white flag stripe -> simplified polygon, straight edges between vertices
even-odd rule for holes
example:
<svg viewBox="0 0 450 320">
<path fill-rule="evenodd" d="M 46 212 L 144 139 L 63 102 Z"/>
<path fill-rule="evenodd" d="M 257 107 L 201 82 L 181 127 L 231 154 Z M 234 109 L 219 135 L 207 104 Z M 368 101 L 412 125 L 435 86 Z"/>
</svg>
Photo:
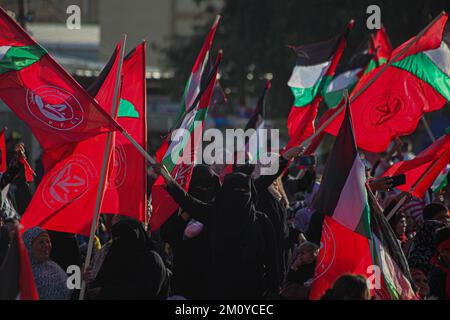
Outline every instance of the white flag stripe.
<svg viewBox="0 0 450 320">
<path fill-rule="evenodd" d="M 292 74 L 288 83 L 288 86 L 292 87 L 301 88 L 310 88 L 314 87 L 317 83 L 325 74 L 330 64 L 330 60 L 325 62 L 317 65 L 303 66 L 296 65 L 293 70 Z"/>
<path fill-rule="evenodd" d="M 425 51 L 424 54 L 431 59 L 436 66 L 443 72 L 448 76 L 450 77 L 450 50 L 445 42 L 442 41 L 440 47 L 436 49 Z"/>
<path fill-rule="evenodd" d="M 360 221 L 364 208 L 367 203 L 367 193 L 365 187 L 365 169 L 364 165 L 358 156 L 356 156 L 352 167 L 345 184 L 341 192 L 339 200 L 333 214 L 333 219 L 337 221 L 346 227 L 352 230 L 356 229 Z"/>
</svg>

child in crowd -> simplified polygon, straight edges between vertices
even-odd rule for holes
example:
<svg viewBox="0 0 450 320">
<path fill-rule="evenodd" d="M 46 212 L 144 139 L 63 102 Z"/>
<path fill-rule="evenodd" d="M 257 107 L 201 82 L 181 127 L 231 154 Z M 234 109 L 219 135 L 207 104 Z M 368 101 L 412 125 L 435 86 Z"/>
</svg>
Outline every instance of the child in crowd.
<svg viewBox="0 0 450 320">
<path fill-rule="evenodd" d="M 303 300 L 308 298 L 311 280 L 313 279 L 315 266 L 319 252 L 319 247 L 314 243 L 306 241 L 300 244 L 294 254 L 291 264 L 280 293 L 282 298 L 290 300 Z"/>
</svg>

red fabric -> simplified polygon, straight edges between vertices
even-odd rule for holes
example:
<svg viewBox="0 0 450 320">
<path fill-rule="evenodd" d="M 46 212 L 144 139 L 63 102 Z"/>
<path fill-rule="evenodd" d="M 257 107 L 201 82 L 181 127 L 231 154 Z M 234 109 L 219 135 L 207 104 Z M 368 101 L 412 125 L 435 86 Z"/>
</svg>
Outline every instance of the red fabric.
<svg viewBox="0 0 450 320">
<path fill-rule="evenodd" d="M 2 173 L 6 172 L 7 168 L 6 157 L 6 151 L 5 134 L 4 136 L 5 131 L 4 128 L 1 132 L 0 130 L 0 173 Z"/>
<path fill-rule="evenodd" d="M 146 220 L 147 200 L 147 173 L 146 160 L 130 141 L 121 134 L 117 133 L 115 139 L 113 154 L 113 158 L 109 168 L 107 185 L 101 208 L 102 213 L 118 214 L 130 217 L 143 222 Z M 123 77 L 121 95 L 121 99 L 131 102 L 135 109 L 139 113 L 139 118 L 126 117 L 117 117 L 117 122 L 145 149 L 147 149 L 146 104 L 145 56 L 145 44 L 141 44 L 136 49 L 131 56 L 124 61 L 122 69 Z"/>
<path fill-rule="evenodd" d="M 108 133 L 104 133 L 81 142 L 72 144 L 68 147 L 60 148 L 48 153 L 59 161 L 45 174 L 21 220 L 25 230 L 37 225 L 45 229 L 89 236 L 99 189 L 105 190 L 105 185 L 100 186 L 100 176 L 102 169 L 104 157 L 108 159 L 107 166 L 109 166 L 113 147 L 109 149 L 109 153 L 105 155 L 107 137 Z M 107 111 L 111 113 L 118 65 L 120 55 L 117 55 L 114 64 L 97 94 L 96 99 Z M 110 142 L 114 145 L 115 135 L 113 134 Z M 65 154 L 63 158 L 58 158 L 61 154 Z M 119 45 L 116 50 L 121 50 Z M 102 200 L 105 192 L 102 192 Z"/>
<path fill-rule="evenodd" d="M 390 57 L 393 49 L 391 43 L 384 27 L 384 25 L 382 28 L 377 30 L 373 36 L 371 38 L 371 47 L 369 51 L 370 54 L 374 54 L 376 51 L 376 59 L 377 59 L 379 63 L 381 59 L 389 60 Z"/>
<path fill-rule="evenodd" d="M 87 139 L 103 132 L 107 132 L 115 129 L 117 125 L 113 119 L 103 112 L 99 105 L 89 95 L 68 73 L 46 53 L 39 61 L 19 71 L 11 71 L 0 75 L 0 97 L 31 129 L 44 150 L 47 150 Z M 10 18 L 4 10 L 0 8 L 0 46 L 9 46 L 38 45 L 14 20 Z"/>
<path fill-rule="evenodd" d="M 218 25 L 219 19 L 213 24 L 206 38 L 205 39 L 200 52 L 196 60 L 192 69 L 192 74 L 196 73 L 200 66 L 202 66 L 207 54 L 208 54 L 212 44 Z"/>
<path fill-rule="evenodd" d="M 444 13 L 441 18 L 432 25 L 405 53 L 400 56 L 397 60 L 403 59 L 405 57 L 424 51 L 438 48 L 441 45 L 443 33 L 448 19 L 448 14 Z M 395 57 L 398 53 L 412 41 L 416 38 L 414 37 L 409 40 L 398 47 L 393 51 L 391 55 L 391 59 Z"/>
<path fill-rule="evenodd" d="M 156 152 L 155 159 L 158 163 L 161 163 L 166 153 L 169 146 L 168 139 L 164 139 L 161 145 Z"/>
<path fill-rule="evenodd" d="M 386 150 L 393 139 L 399 136 L 408 135 L 414 132 L 420 119 L 424 113 L 438 110 L 443 107 L 447 100 L 429 85 L 408 72 L 394 67 L 388 67 L 382 75 L 351 103 L 353 123 L 356 141 L 359 148 L 372 152 L 382 152 Z M 326 127 L 325 132 L 336 136 L 343 118 L 342 112 Z M 376 75 L 381 67 L 368 74 L 367 81 Z M 357 88 L 353 92 L 358 92 Z"/>
<path fill-rule="evenodd" d="M 22 239 L 21 232 L 17 232 L 16 234 L 19 252 L 20 261 L 19 282 L 20 300 L 39 300 L 39 296 L 35 284 L 33 273 L 32 271 L 28 253 Z"/>
<path fill-rule="evenodd" d="M 226 175 L 232 173 L 233 169 L 233 165 L 231 164 L 228 165 L 224 168 L 220 174 L 219 178 L 221 183 L 223 183 L 224 179 Z"/>
<path fill-rule="evenodd" d="M 29 164 L 26 159 L 22 158 L 20 158 L 19 161 L 23 166 L 24 167 L 25 175 L 25 179 L 27 183 L 31 183 L 34 179 L 34 177 L 36 174 Z"/>
<path fill-rule="evenodd" d="M 399 136 L 408 135 L 414 132 L 421 117 L 424 113 L 438 110 L 443 107 L 446 102 L 445 98 L 438 93 L 429 85 L 408 72 L 394 67 L 388 67 L 367 89 L 353 101 L 351 105 L 356 141 L 359 148 L 372 152 L 384 152 L 392 140 Z M 445 14 L 426 31 L 405 53 L 398 57 L 397 61 L 405 57 L 427 50 L 438 48 L 441 44 L 442 36 L 449 15 Z M 378 74 L 382 67 L 378 67 L 362 77 L 353 91 L 353 96 L 369 81 Z M 327 133 L 334 135 L 338 132 L 343 115 L 339 115 L 326 129 Z M 414 39 L 414 37 L 394 50 L 391 54 L 391 59 L 395 56 Z"/>
<path fill-rule="evenodd" d="M 337 278 L 343 274 L 348 273 L 359 274 L 367 277 L 367 268 L 374 264 L 371 255 L 369 240 L 365 237 L 343 226 L 331 217 L 325 216 L 322 232 L 321 247 L 315 269 L 315 275 L 311 289 L 309 299 L 314 300 L 320 299 L 325 292 L 332 286 Z"/>
<path fill-rule="evenodd" d="M 150 227 L 152 231 L 159 229 L 162 224 L 172 215 L 179 206 L 165 190 L 165 184 L 163 179 L 160 175 L 152 187 L 152 215 L 150 219 Z M 188 190 L 194 163 L 202 135 L 203 124 L 193 130 L 191 134 L 191 148 L 189 149 L 189 143 L 184 149 L 181 157 L 189 157 L 191 161 L 188 163 L 181 163 L 180 158 L 170 173 L 173 178 L 186 190 Z M 205 109 L 209 107 L 216 80 L 218 69 L 216 69 L 215 75 L 200 99 L 198 109 Z M 168 152 L 172 150 L 171 148 L 167 148 Z M 161 154 L 161 153 L 160 149 L 157 153 Z M 221 58 L 220 53 L 218 59 Z M 163 146 L 165 149 L 165 145 L 163 142 Z M 165 154 L 165 157 L 170 155 Z"/>
<path fill-rule="evenodd" d="M 426 172 L 425 178 L 413 189 L 412 195 L 418 198 L 422 198 L 440 173 L 450 161 L 450 135 L 447 134 L 437 140 L 413 159 L 408 161 L 397 162 L 386 171 L 382 176 L 392 176 L 400 174 L 406 174 L 406 182 L 404 185 L 398 186 L 396 188 L 407 193 L 417 183 Z"/>
<path fill-rule="evenodd" d="M 290 139 L 285 149 L 286 150 L 298 145 L 315 133 L 314 123 L 320 103 L 323 98 L 318 94 L 309 105 L 302 107 L 293 106 L 287 120 L 287 128 Z M 347 32 L 342 35 L 331 61 L 329 68 L 324 76 L 329 77 L 333 77 L 337 66 L 341 58 L 347 42 L 347 34 L 353 27 L 354 23 L 353 20 L 347 25 Z"/>
<path fill-rule="evenodd" d="M 311 104 L 303 107 L 299 107 L 293 106 L 287 120 L 287 126 L 288 132 L 290 139 L 285 149 L 288 150 L 293 147 L 301 144 L 305 140 L 311 136 L 315 132 L 314 123 L 315 118 L 316 118 L 319 105 L 322 98 L 321 96 L 316 96 L 316 97 Z"/>
<path fill-rule="evenodd" d="M 323 129 L 311 142 L 309 146 L 307 148 L 304 153 L 305 155 L 309 155 L 314 154 L 318 146 L 319 146 L 323 139 L 326 133 Z M 332 116 L 341 108 L 342 104 L 340 104 L 334 108 L 330 109 L 329 109 L 322 115 L 317 124 L 316 127 L 319 128 Z"/>
</svg>

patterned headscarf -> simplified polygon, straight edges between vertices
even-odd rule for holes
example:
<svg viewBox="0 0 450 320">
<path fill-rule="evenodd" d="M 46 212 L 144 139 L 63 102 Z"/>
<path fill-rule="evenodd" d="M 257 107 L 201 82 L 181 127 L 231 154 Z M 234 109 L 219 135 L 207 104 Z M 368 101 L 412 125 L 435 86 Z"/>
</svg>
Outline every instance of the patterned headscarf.
<svg viewBox="0 0 450 320">
<path fill-rule="evenodd" d="M 431 270 L 433 266 L 431 260 L 435 254 L 436 250 L 434 242 L 434 234 L 436 230 L 445 226 L 445 224 L 439 221 L 431 220 L 425 220 L 423 224 L 419 228 L 415 237 L 413 241 L 413 246 L 408 257 L 408 261 L 410 268 L 419 267 L 428 275 Z"/>
<path fill-rule="evenodd" d="M 50 259 L 44 262 L 39 262 L 34 256 L 32 248 L 32 244 L 34 240 L 47 231 L 40 227 L 36 226 L 26 231 L 23 236 L 24 243 L 27 248 L 35 281 L 36 286 L 41 300 L 70 300 L 73 291 L 67 287 L 67 275 L 60 266 Z"/>
</svg>

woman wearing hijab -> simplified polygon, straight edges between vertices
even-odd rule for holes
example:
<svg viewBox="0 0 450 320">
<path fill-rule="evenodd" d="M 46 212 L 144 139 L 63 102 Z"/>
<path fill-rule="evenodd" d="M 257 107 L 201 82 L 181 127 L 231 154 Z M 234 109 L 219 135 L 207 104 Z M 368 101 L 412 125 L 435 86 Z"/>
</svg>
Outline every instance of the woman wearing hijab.
<svg viewBox="0 0 450 320">
<path fill-rule="evenodd" d="M 255 179 L 254 183 L 258 196 L 258 201 L 255 202 L 257 210 L 266 214 L 270 220 L 274 228 L 276 238 L 277 253 L 278 251 L 277 261 L 280 271 L 277 277 L 278 281 L 278 285 L 281 285 L 284 277 L 284 274 L 287 270 L 287 263 L 290 257 L 290 253 L 292 246 L 289 234 L 289 228 L 287 218 L 287 210 L 286 206 L 282 200 L 282 197 L 278 197 L 271 192 L 271 189 L 277 179 L 283 172 L 287 166 L 290 158 L 300 153 L 301 149 L 296 147 L 287 151 L 281 156 L 279 158 L 279 164 L 278 171 L 272 175 L 262 175 Z M 233 168 L 233 172 L 239 172 L 250 175 L 252 174 L 253 168 L 251 164 L 245 164 L 243 165 L 235 165 Z"/>
<path fill-rule="evenodd" d="M 72 295 L 72 290 L 67 288 L 67 275 L 60 266 L 50 259 L 50 256 L 52 247 L 50 237 L 47 231 L 39 227 L 33 227 L 25 232 L 23 236 L 24 243 L 28 250 L 31 266 L 33 273 L 37 290 L 41 300 L 69 300 Z"/>
<path fill-rule="evenodd" d="M 209 228 L 209 232 L 211 247 L 211 263 L 209 275 L 209 298 L 218 299 L 260 299 L 264 297 L 265 290 L 269 288 L 274 293 L 277 288 L 277 270 L 275 238 L 273 227 L 266 215 L 255 211 L 255 198 L 256 194 L 250 176 L 242 173 L 233 173 L 225 176 L 223 184 L 213 203 L 205 203 L 193 197 L 186 192 L 172 179 L 165 175 L 167 191 L 179 204 L 182 209 Z"/>
<path fill-rule="evenodd" d="M 151 242 L 141 224 L 137 221 L 129 219 L 124 219 L 116 223 L 112 228 L 112 235 L 113 239 L 111 248 L 95 280 L 90 286 L 91 288 L 88 294 L 91 298 L 106 299 L 165 299 L 168 295 L 169 273 L 164 264 L 160 256 L 152 249 Z"/>
<path fill-rule="evenodd" d="M 436 250 L 434 242 L 434 235 L 437 230 L 443 227 L 450 225 L 449 221 L 448 208 L 447 208 L 441 204 L 435 203 L 431 203 L 425 207 L 422 215 L 424 220 L 422 224 L 418 229 L 415 237 L 411 246 L 411 249 L 408 256 L 408 263 L 411 268 L 419 266 L 422 266 L 424 272 L 428 275 L 433 266 L 431 260 L 436 253 Z"/>
<path fill-rule="evenodd" d="M 190 217 L 188 213 L 182 210 L 173 214 L 161 228 L 161 236 L 163 240 L 170 244 L 173 251 L 173 280 L 172 282 L 173 294 L 182 296 L 188 299 L 203 299 L 207 298 L 208 288 L 208 271 L 210 266 L 211 254 L 210 244 L 208 234 L 208 227 Z M 197 199 L 210 204 L 214 201 L 216 194 L 220 187 L 219 179 L 212 171 L 209 166 L 201 164 L 194 167 L 188 193 Z"/>
</svg>

